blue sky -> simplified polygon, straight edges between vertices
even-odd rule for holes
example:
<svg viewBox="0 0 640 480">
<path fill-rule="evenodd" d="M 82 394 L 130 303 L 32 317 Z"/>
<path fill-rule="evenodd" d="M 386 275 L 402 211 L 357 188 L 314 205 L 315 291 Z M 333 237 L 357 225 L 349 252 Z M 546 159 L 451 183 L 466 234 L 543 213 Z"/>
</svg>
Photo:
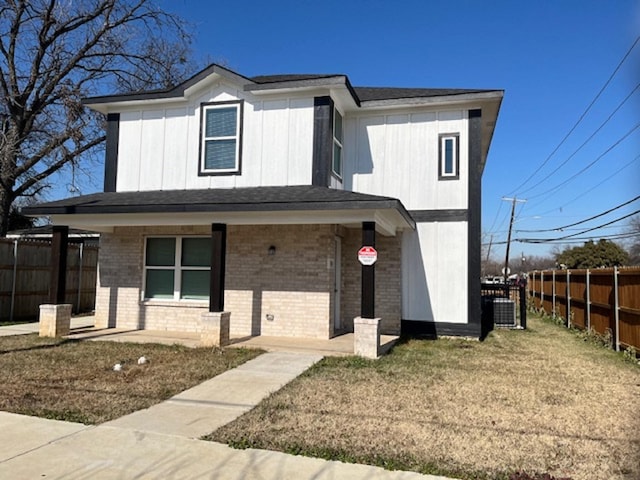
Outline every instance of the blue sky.
<svg viewBox="0 0 640 480">
<path fill-rule="evenodd" d="M 281 73 L 345 73 L 356 86 L 493 88 L 506 91 L 483 179 L 483 231 L 497 243 L 506 239 L 510 204 L 500 199 L 505 196 L 528 199 L 518 206 L 513 238 L 550 238 L 579 232 L 524 232 L 564 226 L 591 217 L 640 195 L 640 127 L 636 129 L 583 173 L 556 190 L 548 191 L 590 164 L 640 122 L 640 86 L 612 118 L 586 145 L 570 158 L 573 153 L 635 88 L 640 80 L 640 41 L 592 108 L 553 156 L 542 165 L 588 107 L 640 34 L 640 0 L 608 0 L 508 1 L 504 0 L 312 1 L 305 0 L 224 2 L 213 0 L 160 0 L 162 7 L 192 22 L 195 28 L 195 55 L 221 63 L 246 76 Z M 605 216 L 574 227 L 585 229 L 597 226 L 640 209 L 640 199 Z M 543 255 L 550 250 L 551 244 L 538 245 L 516 242 L 512 246 L 513 256 Z M 615 234 L 625 229 L 624 221 L 584 236 Z M 503 259 L 504 245 L 493 245 L 492 256 Z"/>
<path fill-rule="evenodd" d="M 528 199 L 518 206 L 513 238 L 555 238 L 580 231 L 524 232 L 564 226 L 598 214 L 640 195 L 640 128 L 634 129 L 628 137 L 571 181 L 557 189 L 547 192 L 585 168 L 640 122 L 640 88 L 636 90 L 604 127 L 579 151 L 569 158 L 633 90 L 640 80 L 640 42 L 634 49 L 591 109 L 553 156 L 542 165 L 587 108 L 640 34 L 640 0 L 488 1 L 457 0 L 361 1 L 246 1 L 235 4 L 203 0 L 164 0 L 161 5 L 196 25 L 195 53 L 248 76 L 277 73 L 346 73 L 355 86 L 494 88 L 506 91 L 483 179 L 483 227 L 487 243 L 492 233 L 494 242 L 505 241 L 510 204 L 500 199 L 504 196 Z M 574 228 L 585 229 L 598 226 L 640 209 L 640 200 Z M 552 246 L 515 242 L 512 246 L 513 256 L 546 254 Z M 625 221 L 582 236 L 609 235 L 624 231 Z M 505 245 L 493 245 L 491 254 L 502 259 Z"/>
</svg>

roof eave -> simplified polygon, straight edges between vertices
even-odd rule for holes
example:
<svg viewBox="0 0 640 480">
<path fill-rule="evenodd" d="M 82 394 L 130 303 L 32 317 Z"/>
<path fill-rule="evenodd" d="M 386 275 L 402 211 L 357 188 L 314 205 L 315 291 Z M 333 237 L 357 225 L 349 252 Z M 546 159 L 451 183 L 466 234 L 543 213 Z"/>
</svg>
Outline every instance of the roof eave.
<svg viewBox="0 0 640 480">
<path fill-rule="evenodd" d="M 102 113 L 107 113 L 111 110 L 122 107 L 142 104 L 176 102 L 184 101 L 190 93 L 196 90 L 209 81 L 214 75 L 243 86 L 254 82 L 250 79 L 217 64 L 212 64 L 180 84 L 170 89 L 145 92 L 110 95 L 89 97 L 82 99 L 82 104 L 86 106 Z"/>
<path fill-rule="evenodd" d="M 424 97 L 412 97 L 393 99 L 379 100 L 361 101 L 361 109 L 378 109 L 387 108 L 410 107 L 445 105 L 451 105 L 482 101 L 501 100 L 504 94 L 504 90 L 492 90 L 484 92 L 455 94 Z"/>
<path fill-rule="evenodd" d="M 286 93 L 295 92 L 316 90 L 325 88 L 330 90 L 337 89 L 345 89 L 348 93 L 356 106 L 360 106 L 360 101 L 347 76 L 343 75 L 336 76 L 298 80 L 248 84 L 244 86 L 244 90 L 257 96 L 278 93 Z"/>
</svg>

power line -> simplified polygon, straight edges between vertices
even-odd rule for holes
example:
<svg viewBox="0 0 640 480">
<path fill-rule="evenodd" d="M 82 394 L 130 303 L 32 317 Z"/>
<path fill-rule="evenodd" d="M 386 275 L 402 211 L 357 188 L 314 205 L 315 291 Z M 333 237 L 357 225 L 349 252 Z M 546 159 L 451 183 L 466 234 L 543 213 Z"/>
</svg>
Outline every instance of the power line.
<svg viewBox="0 0 640 480">
<path fill-rule="evenodd" d="M 539 214 L 541 217 L 555 211 L 559 208 L 561 209 L 569 205 L 583 197 L 612 178 L 620 173 L 627 168 L 632 164 L 640 159 L 640 154 L 634 158 L 616 171 L 598 183 L 574 198 L 560 206 L 546 211 Z M 534 203 L 534 206 L 542 203 L 544 202 Z"/>
<path fill-rule="evenodd" d="M 564 143 L 582 121 L 595 103 L 610 83 L 640 40 L 640 36 L 638 36 L 603 86 L 581 115 L 573 126 L 560 142 L 542 163 L 529 177 L 511 192 L 508 194 L 510 195 L 516 192 L 530 181 L 548 162 L 552 157 Z"/>
<path fill-rule="evenodd" d="M 612 208 L 601 213 L 580 221 L 570 224 L 559 227 L 552 228 L 548 229 L 530 230 L 516 230 L 519 232 L 540 233 L 554 231 L 561 231 L 574 226 L 579 225 L 603 216 L 608 214 L 631 203 L 640 199 L 640 195 L 628 201 L 618 205 Z"/>
<path fill-rule="evenodd" d="M 613 144 L 609 147 L 594 160 L 579 171 L 564 181 L 549 189 L 536 195 L 529 197 L 532 198 L 537 198 L 541 197 L 558 190 L 561 187 L 565 185 L 570 182 L 593 166 L 612 150 L 625 140 L 629 136 L 636 130 L 640 127 L 640 123 L 638 123 Z"/>
<path fill-rule="evenodd" d="M 550 244 L 555 243 L 567 244 L 576 243 L 582 243 L 586 241 L 595 240 L 614 240 L 632 238 L 636 237 L 640 237 L 640 233 L 628 233 L 626 234 L 617 234 L 601 236 L 577 237 L 570 240 L 552 240 L 545 242 Z M 536 244 L 541 242 L 534 241 L 536 242 L 529 241 L 525 239 L 515 239 L 514 241 L 521 243 L 532 243 Z"/>
<path fill-rule="evenodd" d="M 623 220 L 632 216 L 636 214 L 640 213 L 640 210 L 636 210 L 636 211 L 619 218 L 598 226 L 588 229 L 584 230 L 580 232 L 553 239 L 516 239 L 516 241 L 527 243 L 546 243 L 559 241 L 579 236 L 579 235 L 600 229 L 604 227 Z"/>
<path fill-rule="evenodd" d="M 561 163 L 550 173 L 533 185 L 519 193 L 523 194 L 533 189 L 548 179 L 565 165 L 588 143 L 593 139 L 596 135 L 611 119 L 618 111 L 640 87 L 640 82 L 635 87 L 596 130 L 575 150 Z"/>
</svg>

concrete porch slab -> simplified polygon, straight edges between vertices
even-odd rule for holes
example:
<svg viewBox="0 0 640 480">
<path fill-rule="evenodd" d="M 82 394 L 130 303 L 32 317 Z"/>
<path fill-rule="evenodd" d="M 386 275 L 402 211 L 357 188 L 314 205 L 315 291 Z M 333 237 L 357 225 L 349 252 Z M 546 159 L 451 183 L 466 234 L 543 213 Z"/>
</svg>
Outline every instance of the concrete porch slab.
<svg viewBox="0 0 640 480">
<path fill-rule="evenodd" d="M 354 333 L 347 333 L 327 340 L 291 337 L 258 336 L 250 337 L 231 337 L 231 344 L 226 347 L 237 348 L 253 348 L 260 349 L 270 352 L 284 352 L 318 354 L 324 356 L 348 356 L 354 354 Z M 193 348 L 200 346 L 200 333 L 145 330 L 133 330 L 113 328 L 104 329 L 88 328 L 88 329 L 72 331 L 67 338 L 76 339 L 141 343 L 178 344 Z M 381 345 L 381 355 L 387 352 L 398 340 L 399 336 L 382 335 L 380 339 Z"/>
</svg>

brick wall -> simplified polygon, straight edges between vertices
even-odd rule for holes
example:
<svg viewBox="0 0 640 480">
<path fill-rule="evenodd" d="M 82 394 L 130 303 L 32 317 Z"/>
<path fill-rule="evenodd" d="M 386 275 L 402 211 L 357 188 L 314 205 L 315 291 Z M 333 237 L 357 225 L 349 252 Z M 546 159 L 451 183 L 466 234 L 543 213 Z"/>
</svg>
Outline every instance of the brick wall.
<svg viewBox="0 0 640 480">
<path fill-rule="evenodd" d="M 227 242 L 225 309 L 231 312 L 231 335 L 263 335 L 329 338 L 332 313 L 333 265 L 330 261 L 333 255 L 334 227 L 327 225 L 297 225 L 269 226 L 228 226 Z M 188 226 L 184 227 L 144 227 L 118 228 L 112 233 L 101 235 L 101 251 L 96 306 L 96 326 L 105 327 L 199 332 L 201 314 L 207 311 L 208 302 L 172 302 L 153 300 L 141 302 L 143 271 L 144 238 L 148 235 L 210 235 L 210 226 Z M 271 245 L 276 247 L 276 255 L 267 255 Z"/>
<path fill-rule="evenodd" d="M 401 311 L 401 233 L 394 237 L 386 237 L 376 234 L 376 249 L 378 253 L 378 259 L 375 265 L 375 316 L 381 318 L 381 324 L 380 329 L 383 334 L 400 334 Z M 342 292 L 341 305 L 343 324 L 348 331 L 353 331 L 353 319 L 360 316 L 361 302 L 361 265 L 357 258 L 357 252 L 362 246 L 362 232 L 358 229 L 344 229 L 342 252 Z"/>
</svg>

